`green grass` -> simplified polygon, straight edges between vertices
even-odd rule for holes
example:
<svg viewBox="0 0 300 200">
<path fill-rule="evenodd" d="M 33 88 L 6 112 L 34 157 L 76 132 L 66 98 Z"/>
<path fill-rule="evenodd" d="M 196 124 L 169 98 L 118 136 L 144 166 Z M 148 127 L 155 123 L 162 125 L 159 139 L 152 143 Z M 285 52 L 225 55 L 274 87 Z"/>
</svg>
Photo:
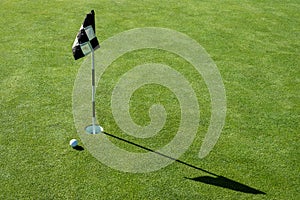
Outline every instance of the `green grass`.
<svg viewBox="0 0 300 200">
<path fill-rule="evenodd" d="M 86 1 L 56 0 L 52 1 L 0 0 L 1 46 L 0 99 L 0 195 L 1 199 L 281 199 L 300 199 L 300 160 L 299 138 L 300 126 L 300 70 L 299 66 L 300 46 L 300 4 L 298 0 L 280 1 L 248 1 L 244 0 L 210 1 L 187 0 L 183 1 L 160 1 L 156 0 L 130 1 Z M 114 62 L 105 73 L 97 88 L 97 100 L 97 109 L 98 119 L 107 132 L 115 134 L 142 145 L 155 149 L 165 145 L 173 136 L 179 121 L 178 104 L 169 90 L 151 85 L 139 89 L 132 97 L 130 110 L 136 123 L 143 125 L 149 123 L 148 108 L 155 102 L 163 103 L 170 114 L 166 126 L 158 136 L 145 140 L 123 135 L 113 120 L 110 108 L 110 93 L 118 80 L 124 73 L 136 65 L 151 62 L 164 63 L 179 71 L 190 80 L 199 100 L 201 119 L 197 136 L 193 144 L 180 160 L 242 183 L 265 192 L 265 195 L 248 194 L 224 188 L 184 179 L 208 175 L 203 172 L 179 163 L 174 163 L 156 172 L 141 174 L 124 173 L 110 168 L 102 164 L 87 151 L 75 151 L 68 146 L 68 141 L 73 138 L 79 138 L 74 124 L 72 110 L 72 91 L 77 72 L 83 60 L 73 61 L 71 45 L 86 13 L 92 9 L 96 11 L 97 35 L 100 42 L 118 33 L 137 27 L 161 27 L 173 29 L 186 34 L 201 44 L 211 56 L 219 68 L 226 88 L 227 104 L 226 123 L 219 141 L 207 158 L 200 160 L 197 155 L 210 120 L 210 103 L 208 91 L 203 80 L 186 61 L 175 55 L 157 50 L 144 50 L 132 52 L 124 55 Z M 127 150 L 141 152 L 142 150 L 113 139 L 114 143 Z"/>
</svg>

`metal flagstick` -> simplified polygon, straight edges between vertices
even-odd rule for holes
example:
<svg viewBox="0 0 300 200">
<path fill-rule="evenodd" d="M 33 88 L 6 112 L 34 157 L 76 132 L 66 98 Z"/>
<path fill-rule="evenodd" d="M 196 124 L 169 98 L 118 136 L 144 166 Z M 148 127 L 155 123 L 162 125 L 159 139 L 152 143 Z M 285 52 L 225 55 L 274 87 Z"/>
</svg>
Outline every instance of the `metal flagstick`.
<svg viewBox="0 0 300 200">
<path fill-rule="evenodd" d="M 92 43 L 90 43 L 89 46 L 91 49 L 91 56 L 92 74 L 92 125 L 86 127 L 86 132 L 90 133 L 91 134 L 95 134 L 99 133 L 103 131 L 103 129 L 101 126 L 97 125 L 96 124 L 96 120 L 95 101 L 95 91 L 96 93 L 95 84 L 95 64 L 94 53 L 95 47 L 92 46 Z M 96 38 L 97 44 L 99 45 L 97 39 L 95 35 L 95 25 L 94 12 L 92 9 L 91 13 L 93 18 L 89 20 L 93 21 L 92 22 L 91 24 L 93 28 L 94 33 L 93 34 L 93 38 L 92 38 L 88 40 L 92 40 Z M 87 36 L 89 37 L 89 35 L 87 32 Z M 91 34 L 90 31 L 89 33 Z M 97 47 L 99 48 L 99 46 Z M 91 35 L 90 36 L 91 38 Z"/>
<path fill-rule="evenodd" d="M 96 133 L 95 126 L 95 119 L 96 121 L 95 116 L 95 73 L 94 58 L 94 50 L 92 50 L 92 57 L 91 55 L 92 63 L 92 120 L 93 132 L 91 133 L 95 134 Z"/>
<path fill-rule="evenodd" d="M 95 67 L 94 50 L 98 49 L 100 47 L 96 36 L 95 29 L 95 14 L 93 9 L 91 13 L 87 14 L 81 27 L 78 33 L 72 46 L 73 55 L 75 59 L 76 60 L 85 56 L 91 53 L 92 77 L 92 125 L 85 127 L 86 132 L 92 134 L 101 133 L 103 130 L 102 126 L 96 125 L 96 121 L 95 100 Z"/>
<path fill-rule="evenodd" d="M 95 102 L 95 91 L 96 93 L 95 86 L 95 69 L 94 54 L 94 50 L 92 50 L 91 54 L 92 76 L 92 125 L 86 127 L 86 131 L 91 134 L 95 134 L 99 133 L 103 131 L 103 128 L 101 126 L 97 125 L 96 124 L 96 119 Z"/>
</svg>

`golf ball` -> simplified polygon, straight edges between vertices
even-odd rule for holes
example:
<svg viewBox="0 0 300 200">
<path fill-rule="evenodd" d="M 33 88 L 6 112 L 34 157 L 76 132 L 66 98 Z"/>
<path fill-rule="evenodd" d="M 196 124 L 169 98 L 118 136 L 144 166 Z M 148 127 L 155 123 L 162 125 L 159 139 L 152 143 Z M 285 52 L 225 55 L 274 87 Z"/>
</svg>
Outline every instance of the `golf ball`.
<svg viewBox="0 0 300 200">
<path fill-rule="evenodd" d="M 72 141 L 71 139 L 69 143 L 71 147 L 76 147 L 78 145 L 78 141 L 76 139 L 72 139 Z"/>
</svg>

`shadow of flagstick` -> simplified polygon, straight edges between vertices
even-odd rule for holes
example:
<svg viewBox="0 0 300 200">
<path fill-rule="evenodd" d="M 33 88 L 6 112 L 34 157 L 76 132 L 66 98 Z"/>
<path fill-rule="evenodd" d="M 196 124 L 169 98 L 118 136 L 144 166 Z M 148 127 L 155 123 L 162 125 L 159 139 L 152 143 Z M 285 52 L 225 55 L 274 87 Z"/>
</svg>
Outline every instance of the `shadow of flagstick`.
<svg viewBox="0 0 300 200">
<path fill-rule="evenodd" d="M 257 194 L 266 194 L 265 192 L 258 190 L 246 185 L 230 179 L 216 174 L 196 166 L 190 164 L 180 160 L 174 158 L 151 149 L 135 143 L 119 137 L 106 132 L 102 132 L 106 135 L 119 140 L 127 143 L 156 154 L 175 161 L 179 163 L 195 169 L 199 170 L 208 174 L 212 176 L 202 176 L 193 178 L 189 178 L 185 177 L 186 179 L 204 183 L 216 186 L 233 190 L 246 193 Z"/>
</svg>

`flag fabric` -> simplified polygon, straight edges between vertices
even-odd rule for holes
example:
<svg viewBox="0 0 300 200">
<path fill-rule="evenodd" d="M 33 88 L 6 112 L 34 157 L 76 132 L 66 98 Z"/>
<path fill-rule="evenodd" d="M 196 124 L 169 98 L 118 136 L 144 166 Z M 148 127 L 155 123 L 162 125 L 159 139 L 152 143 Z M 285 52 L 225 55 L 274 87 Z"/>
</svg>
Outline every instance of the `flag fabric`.
<svg viewBox="0 0 300 200">
<path fill-rule="evenodd" d="M 99 43 L 95 34 L 95 14 L 93 9 L 91 12 L 87 14 L 81 27 L 76 37 L 72 47 L 73 55 L 75 59 L 76 60 L 85 56 L 92 52 L 100 47 Z"/>
</svg>

